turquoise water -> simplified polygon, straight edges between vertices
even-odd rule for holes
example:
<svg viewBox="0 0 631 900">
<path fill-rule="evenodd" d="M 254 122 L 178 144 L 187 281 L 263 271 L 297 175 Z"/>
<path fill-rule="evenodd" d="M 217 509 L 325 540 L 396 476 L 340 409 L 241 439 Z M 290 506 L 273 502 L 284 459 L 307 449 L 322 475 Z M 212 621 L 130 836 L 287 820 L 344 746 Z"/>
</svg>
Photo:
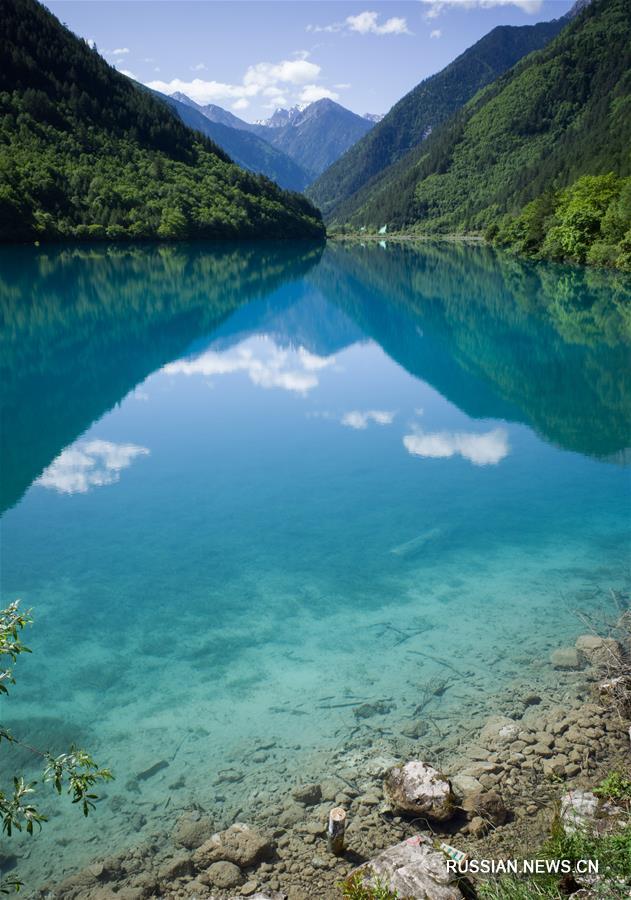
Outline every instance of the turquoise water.
<svg viewBox="0 0 631 900">
<path fill-rule="evenodd" d="M 76 740 L 115 770 L 116 781 L 87 823 L 72 809 L 52 805 L 52 821 L 34 841 L 16 841 L 21 873 L 39 882 L 158 830 L 168 830 L 173 812 L 198 802 L 220 823 L 254 819 L 298 783 L 330 775 L 332 762 L 363 765 L 367 752 L 402 753 L 401 729 L 422 705 L 428 749 L 448 746 L 494 708 L 494 698 L 509 686 L 553 687 L 557 677 L 547 661 L 551 650 L 573 642 L 586 624 L 612 618 L 628 584 L 631 375 L 626 341 L 630 284 L 620 275 L 515 261 L 482 247 L 430 244 L 413 247 L 304 245 L 6 249 L 0 254 L 3 365 L 2 594 L 33 608 L 32 655 L 19 660 L 17 685 L 2 706 L 3 721 L 28 742 L 60 752 Z M 161 759 L 169 764 L 148 780 L 134 781 L 137 774 Z"/>
</svg>

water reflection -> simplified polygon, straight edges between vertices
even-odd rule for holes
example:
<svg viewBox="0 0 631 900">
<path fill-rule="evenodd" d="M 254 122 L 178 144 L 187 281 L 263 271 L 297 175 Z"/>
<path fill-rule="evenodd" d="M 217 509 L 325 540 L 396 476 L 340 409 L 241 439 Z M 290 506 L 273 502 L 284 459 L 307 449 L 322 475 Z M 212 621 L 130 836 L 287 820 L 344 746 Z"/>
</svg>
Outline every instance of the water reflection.
<svg viewBox="0 0 631 900">
<path fill-rule="evenodd" d="M 426 382 L 470 416 L 522 422 L 565 449 L 621 461 L 630 442 L 631 372 L 629 365 L 630 280 L 621 274 L 519 262 L 482 247 L 426 244 L 419 248 L 329 245 L 322 257 L 322 248 L 300 245 L 60 249 L 4 248 L 0 255 L 0 306 L 3 317 L 2 336 L 2 510 L 14 504 L 31 483 L 80 487 L 118 477 L 119 468 L 85 463 L 85 448 L 64 451 L 91 425 L 160 367 L 173 376 L 198 374 L 211 381 L 221 375 L 243 371 L 255 385 L 307 395 L 342 349 L 370 337 L 411 374 Z M 461 456 L 478 465 L 498 464 L 510 450 L 501 429 L 471 435 L 414 429 L 403 439 L 406 450 L 417 457 Z M 391 422 L 396 410 L 348 409 L 340 424 L 358 430 Z M 143 401 L 142 388 L 133 396 Z"/>
</svg>

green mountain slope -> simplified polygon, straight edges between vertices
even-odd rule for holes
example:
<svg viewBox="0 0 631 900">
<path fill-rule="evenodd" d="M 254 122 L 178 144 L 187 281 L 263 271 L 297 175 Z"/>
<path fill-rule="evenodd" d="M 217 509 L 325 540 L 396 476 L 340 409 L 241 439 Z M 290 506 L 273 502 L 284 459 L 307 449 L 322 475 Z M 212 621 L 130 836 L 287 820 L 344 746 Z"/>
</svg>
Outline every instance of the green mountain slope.
<svg viewBox="0 0 631 900">
<path fill-rule="evenodd" d="M 320 176 L 306 193 L 320 207 L 327 218 L 337 219 L 336 209 L 347 199 L 387 167 L 402 157 L 407 151 L 421 143 L 428 135 L 468 101 L 483 87 L 489 84 L 527 54 L 544 46 L 561 30 L 566 21 L 560 19 L 531 26 L 498 26 L 467 50 L 440 72 L 426 79 L 401 99 L 375 127 Z"/>
<path fill-rule="evenodd" d="M 232 160 L 251 171 L 265 175 L 286 189 L 300 191 L 304 189 L 310 180 L 309 176 L 294 160 L 262 138 L 248 130 L 231 126 L 211 120 L 198 109 L 173 97 L 157 93 L 160 98 L 176 111 L 179 117 L 187 126 L 196 130 L 207 136 L 229 154 Z"/>
<path fill-rule="evenodd" d="M 543 193 L 562 189 L 584 174 L 600 175 L 611 171 L 621 177 L 631 172 L 631 0 L 594 0 L 546 48 L 530 55 L 476 96 L 442 128 L 375 179 L 336 212 L 336 219 L 362 225 L 389 225 L 433 232 L 479 231 L 500 220 L 505 213 L 516 213 L 527 203 Z"/>
<path fill-rule="evenodd" d="M 260 237 L 320 237 L 324 233 L 319 214 L 302 196 L 285 192 L 266 179 L 241 170 L 212 142 L 185 127 L 163 103 L 111 68 L 96 52 L 61 25 L 55 17 L 34 0 L 3 0 L 0 48 L 0 239 L 67 238 L 95 239 L 110 238 Z"/>
</svg>

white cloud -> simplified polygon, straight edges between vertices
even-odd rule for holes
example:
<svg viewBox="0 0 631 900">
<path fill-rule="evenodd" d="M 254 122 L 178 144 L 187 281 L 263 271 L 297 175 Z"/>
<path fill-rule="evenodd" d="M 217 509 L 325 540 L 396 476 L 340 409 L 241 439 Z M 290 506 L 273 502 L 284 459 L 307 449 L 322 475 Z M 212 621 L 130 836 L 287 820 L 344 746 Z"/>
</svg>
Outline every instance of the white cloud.
<svg viewBox="0 0 631 900">
<path fill-rule="evenodd" d="M 318 78 L 322 67 L 302 57 L 292 60 L 285 60 L 275 64 L 263 62 L 248 67 L 243 79 L 243 85 L 248 86 L 255 86 L 258 91 L 270 85 L 275 85 L 279 82 L 297 85 L 308 83 Z"/>
<path fill-rule="evenodd" d="M 453 8 L 458 6 L 465 9 L 484 8 L 484 9 L 499 6 L 515 6 L 529 14 L 535 14 L 541 10 L 543 0 L 421 0 L 428 8 L 424 16 L 428 19 L 435 18 L 448 8 Z"/>
<path fill-rule="evenodd" d="M 430 32 L 430 38 L 433 39 L 439 39 L 442 35 L 442 31 L 439 29 L 435 29 Z"/>
<path fill-rule="evenodd" d="M 85 493 L 93 487 L 111 484 L 119 480 L 121 470 L 128 468 L 136 457 L 149 454 L 149 449 L 133 444 L 121 444 L 100 440 L 93 440 L 88 442 L 79 442 L 64 450 L 34 483 L 66 494 Z"/>
<path fill-rule="evenodd" d="M 344 414 L 340 420 L 342 425 L 358 430 L 365 430 L 371 421 L 382 426 L 391 424 L 396 414 L 394 411 L 380 410 L 368 410 L 364 411 L 354 410 Z"/>
<path fill-rule="evenodd" d="M 311 84 L 304 87 L 300 94 L 300 101 L 304 103 L 311 103 L 321 99 L 328 99 L 335 100 L 339 99 L 339 94 L 322 86 Z"/>
<path fill-rule="evenodd" d="M 355 15 L 347 16 L 346 23 L 350 30 L 363 34 L 389 35 L 392 34 L 409 34 L 406 19 L 399 17 L 393 17 L 386 20 L 383 24 L 379 24 L 378 19 L 378 13 L 366 11 Z"/>
<path fill-rule="evenodd" d="M 448 458 L 458 454 L 478 466 L 487 465 L 495 465 L 508 455 L 509 451 L 508 436 L 504 430 L 498 428 L 483 434 L 469 433 L 456 433 L 444 432 L 428 433 L 418 432 L 404 436 L 403 441 L 404 445 L 410 454 L 427 458 Z"/>
<path fill-rule="evenodd" d="M 268 338 L 256 338 L 245 341 L 237 347 L 227 351 L 208 351 L 192 359 L 184 359 L 167 365 L 163 371 L 170 375 L 201 375 L 205 378 L 244 372 L 255 385 L 265 388 L 278 388 L 303 395 L 317 386 L 319 382 L 317 373 L 335 362 L 335 357 L 321 357 L 313 354 L 301 347 L 296 350 L 287 350 L 279 348 Z"/>
<path fill-rule="evenodd" d="M 352 85 L 349 83 L 341 83 L 337 84 L 334 84 L 333 87 L 339 90 L 345 90 L 350 89 Z"/>
<path fill-rule="evenodd" d="M 114 49 L 111 51 L 111 55 L 119 56 L 124 55 L 126 55 L 130 53 L 130 49 L 126 47 L 121 47 L 123 48 L 118 48 Z"/>
<path fill-rule="evenodd" d="M 280 97 L 287 103 L 287 92 L 295 92 L 292 99 L 296 101 L 304 96 L 319 99 L 325 95 L 334 99 L 337 95 L 326 88 L 317 86 L 315 82 L 320 78 L 321 67 L 308 59 L 305 51 L 300 51 L 295 58 L 283 60 L 277 63 L 263 62 L 249 66 L 245 72 L 241 83 L 233 84 L 198 78 L 187 80 L 176 78 L 170 81 L 156 80 L 146 82 L 147 86 L 162 93 L 171 94 L 177 91 L 183 92 L 199 103 L 248 100 L 259 96 L 276 97 L 278 106 Z"/>
<path fill-rule="evenodd" d="M 391 17 L 380 24 L 378 12 L 365 11 L 355 15 L 350 15 L 342 22 L 335 22 L 325 26 L 308 25 L 306 30 L 312 32 L 320 32 L 333 33 L 345 31 L 362 34 L 385 35 L 411 34 L 405 18 L 399 17 Z"/>
<path fill-rule="evenodd" d="M 207 66 L 203 63 L 199 63 L 193 66 L 191 66 L 191 70 L 194 71 L 203 71 L 207 69 Z"/>
<path fill-rule="evenodd" d="M 86 40 L 86 42 L 90 48 L 91 49 L 95 49 L 96 45 L 96 41 L 91 38 Z"/>
<path fill-rule="evenodd" d="M 129 78 L 136 80 L 136 75 L 131 71 L 127 69 L 122 68 L 117 70 L 119 71 L 119 72 Z"/>
<path fill-rule="evenodd" d="M 249 107 L 249 101 L 245 98 L 240 98 L 232 104 L 232 109 L 236 111 L 245 109 Z"/>
</svg>

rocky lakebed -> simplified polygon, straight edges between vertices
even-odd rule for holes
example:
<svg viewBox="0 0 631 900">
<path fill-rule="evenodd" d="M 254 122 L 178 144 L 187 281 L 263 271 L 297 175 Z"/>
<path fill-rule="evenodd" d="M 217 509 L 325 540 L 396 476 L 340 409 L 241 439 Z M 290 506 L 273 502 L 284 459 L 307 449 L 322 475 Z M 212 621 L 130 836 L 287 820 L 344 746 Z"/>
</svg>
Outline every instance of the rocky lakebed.
<svg viewBox="0 0 631 900">
<path fill-rule="evenodd" d="M 453 900 L 477 894 L 475 876 L 464 882 L 447 870 L 447 855 L 438 847 L 443 842 L 475 859 L 531 858 L 548 834 L 555 815 L 567 830 L 592 821 L 620 822 L 629 812 L 610 807 L 591 790 L 608 771 L 629 771 L 629 612 L 624 612 L 608 638 L 589 633 L 578 637 L 574 646 L 554 649 L 549 660 L 557 678 L 543 690 L 521 681 L 497 692 L 494 714 L 461 722 L 459 730 L 428 726 L 427 716 L 411 717 L 397 735 L 371 726 L 371 710 L 355 711 L 356 726 L 346 742 L 325 757 L 321 754 L 300 781 L 273 784 L 252 793 L 250 805 L 228 822 L 195 802 L 154 810 L 150 837 L 115 854 L 104 851 L 89 864 L 60 881 L 41 885 L 33 896 L 57 900 L 143 900 L 151 897 L 274 900 L 333 900 L 342 896 L 341 882 L 359 868 L 368 883 L 376 876 L 402 899 Z M 333 806 L 346 810 L 345 854 L 336 857 L 327 848 L 327 819 Z M 107 801 L 128 815 L 135 785 L 127 783 L 125 792 L 110 788 Z M 159 759 L 137 777 L 148 780 L 163 767 Z M 582 897 L 592 896 L 586 884 Z"/>
</svg>

